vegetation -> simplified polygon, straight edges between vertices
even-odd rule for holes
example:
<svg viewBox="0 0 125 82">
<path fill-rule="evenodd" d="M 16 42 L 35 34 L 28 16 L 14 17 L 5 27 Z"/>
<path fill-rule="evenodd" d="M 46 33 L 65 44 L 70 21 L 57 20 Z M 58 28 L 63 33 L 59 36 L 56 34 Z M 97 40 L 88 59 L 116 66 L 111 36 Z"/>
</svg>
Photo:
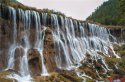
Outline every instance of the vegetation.
<svg viewBox="0 0 125 82">
<path fill-rule="evenodd" d="M 119 7 L 120 12 L 121 16 L 120 14 L 120 23 L 125 25 L 125 0 L 119 0 L 120 2 L 119 3 L 120 9 Z"/>
<path fill-rule="evenodd" d="M 69 71 L 71 72 L 67 71 L 63 71 L 58 73 L 55 72 L 51 73 L 51 75 L 47 77 L 43 77 L 39 76 L 34 77 L 34 80 L 37 82 L 82 82 L 82 79 L 77 76 L 75 72 L 71 71 L 73 72 Z"/>
<path fill-rule="evenodd" d="M 95 22 L 98 22 L 105 25 L 125 25 L 125 7 L 124 3 L 125 5 L 125 0 L 110 0 L 106 2 L 105 2 L 99 7 L 95 10 L 96 11 L 91 14 L 93 15 L 90 15 L 87 19 L 87 20 Z"/>
<path fill-rule="evenodd" d="M 106 60 L 107 65 L 108 63 L 108 67 L 109 65 L 111 69 L 113 69 L 112 73 L 111 71 L 109 75 L 112 76 L 124 76 L 125 74 L 125 45 L 120 45 L 122 46 L 116 46 L 118 47 L 115 46 L 116 49 L 114 50 L 120 54 L 121 58 L 109 57 L 105 58 Z M 118 67 L 118 68 L 117 69 L 117 67 Z"/>
<path fill-rule="evenodd" d="M 98 23 L 109 25 L 113 25 L 117 24 L 117 21 L 119 16 L 118 9 L 118 4 L 117 6 L 118 0 L 108 0 L 110 1 L 105 2 L 99 7 L 97 8 L 95 12 L 91 13 L 93 14 L 86 19 L 89 20 L 96 22 L 100 22 Z"/>
<path fill-rule="evenodd" d="M 100 60 L 95 61 L 90 58 L 89 57 L 88 55 L 85 61 L 84 59 L 84 62 L 83 62 L 81 67 L 80 67 L 78 71 L 83 72 L 89 76 L 93 78 L 93 80 L 99 80 L 99 81 L 103 80 L 104 81 L 105 79 L 106 81 L 109 76 L 113 78 L 123 76 L 125 76 L 125 44 L 124 44 L 120 46 L 116 44 L 114 44 L 115 52 L 119 53 L 119 54 L 121 58 L 111 57 L 104 56 L 103 53 L 99 52 L 98 54 L 99 54 L 105 57 L 105 61 L 108 66 L 109 69 L 111 69 L 106 72 L 108 73 L 103 73 L 105 72 L 101 65 L 101 64 Z M 90 63 L 93 62 L 93 64 Z M 97 73 L 98 71 L 98 75 Z M 92 82 L 91 80 L 90 82 Z M 100 78 L 101 77 L 103 78 Z"/>
<path fill-rule="evenodd" d="M 3 71 L 1 72 L 0 73 L 0 82 L 13 82 L 15 80 L 11 79 L 5 77 L 13 72 L 7 71 Z"/>
</svg>

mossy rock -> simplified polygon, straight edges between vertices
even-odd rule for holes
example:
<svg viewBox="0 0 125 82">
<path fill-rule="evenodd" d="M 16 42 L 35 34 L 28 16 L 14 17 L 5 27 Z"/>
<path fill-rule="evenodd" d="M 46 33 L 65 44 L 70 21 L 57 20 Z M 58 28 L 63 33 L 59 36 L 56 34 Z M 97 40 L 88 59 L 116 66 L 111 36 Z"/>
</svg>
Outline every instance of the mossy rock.
<svg viewBox="0 0 125 82">
<path fill-rule="evenodd" d="M 77 74 L 73 71 L 65 71 L 61 73 L 60 74 L 60 75 L 70 80 L 70 82 L 74 81 L 77 82 L 82 82 L 82 79 L 76 75 Z"/>
<path fill-rule="evenodd" d="M 121 47 L 122 50 L 125 50 L 125 45 L 124 43 Z"/>
<path fill-rule="evenodd" d="M 50 76 L 45 77 L 41 76 L 38 76 L 34 77 L 34 81 L 37 82 L 82 82 L 82 79 L 81 78 L 77 76 L 75 72 L 64 71 L 62 72 L 57 73 L 55 72 L 51 73 Z"/>
<path fill-rule="evenodd" d="M 94 79 L 99 79 L 99 78 L 96 72 L 95 68 L 93 68 L 94 63 L 92 66 L 92 64 L 90 65 L 85 65 L 83 64 L 79 69 L 79 71 L 83 72 L 87 75 L 93 78 Z"/>
<path fill-rule="evenodd" d="M 9 75 L 14 72 L 8 71 L 1 71 L 0 74 L 0 82 L 13 82 L 14 80 L 15 79 L 11 79 L 7 78 L 7 75 Z"/>
<path fill-rule="evenodd" d="M 94 82 L 94 80 L 90 79 L 89 80 L 87 77 L 86 82 Z"/>
<path fill-rule="evenodd" d="M 0 73 L 0 77 L 6 77 L 6 76 L 11 74 L 13 72 L 7 71 L 1 71 Z"/>
<path fill-rule="evenodd" d="M 0 78 L 0 82 L 13 82 L 13 80 L 11 79 L 4 78 Z"/>
<path fill-rule="evenodd" d="M 119 51 L 119 52 L 121 56 L 121 57 L 125 57 L 125 50 L 123 50 Z"/>
</svg>

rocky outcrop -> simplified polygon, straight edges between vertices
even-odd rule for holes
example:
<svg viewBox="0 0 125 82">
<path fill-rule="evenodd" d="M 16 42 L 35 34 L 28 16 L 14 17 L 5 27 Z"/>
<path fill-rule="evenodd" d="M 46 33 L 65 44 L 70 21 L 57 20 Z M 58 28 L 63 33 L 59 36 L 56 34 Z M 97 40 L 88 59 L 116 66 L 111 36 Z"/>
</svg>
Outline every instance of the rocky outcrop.
<svg viewBox="0 0 125 82">
<path fill-rule="evenodd" d="M 62 71 L 58 72 L 59 73 L 55 72 L 51 73 L 51 76 L 45 77 L 39 77 L 41 76 L 34 77 L 35 81 L 38 82 L 82 82 L 82 79 L 77 76 L 74 71 L 70 72 L 72 71 Z"/>
<path fill-rule="evenodd" d="M 15 51 L 15 65 L 14 69 L 18 72 L 18 71 L 20 68 L 20 63 L 22 56 L 23 58 L 24 50 L 21 48 L 17 48 Z"/>
<path fill-rule="evenodd" d="M 48 27 L 45 33 L 44 47 L 43 53 L 45 58 L 45 60 L 47 67 L 48 68 L 50 72 L 55 71 L 56 71 L 56 68 L 57 70 L 56 64 L 54 60 L 55 60 L 55 53 L 56 51 L 54 47 L 54 42 L 51 29 L 49 28 Z"/>
<path fill-rule="evenodd" d="M 110 32 L 114 37 L 115 35 L 116 40 L 119 42 L 124 42 L 125 40 L 125 36 L 124 38 L 125 34 L 125 28 L 123 27 L 116 28 L 118 27 L 111 28 L 110 26 Z"/>
<path fill-rule="evenodd" d="M 36 50 L 38 49 L 30 49 L 28 52 L 28 57 L 27 55 L 28 59 L 29 68 L 31 72 L 30 72 L 32 76 L 40 76 L 42 71 L 41 68 L 42 68 L 41 64 L 42 66 L 41 61 L 40 53 Z"/>
<path fill-rule="evenodd" d="M 3 20 L 5 19 L 0 18 L 0 70 L 5 68 L 7 66 L 7 62 L 8 58 L 7 60 L 8 57 L 7 57 L 9 45 L 10 45 L 12 39 L 11 38 L 11 27 L 10 29 L 11 25 L 9 22 L 10 21 Z"/>
</svg>

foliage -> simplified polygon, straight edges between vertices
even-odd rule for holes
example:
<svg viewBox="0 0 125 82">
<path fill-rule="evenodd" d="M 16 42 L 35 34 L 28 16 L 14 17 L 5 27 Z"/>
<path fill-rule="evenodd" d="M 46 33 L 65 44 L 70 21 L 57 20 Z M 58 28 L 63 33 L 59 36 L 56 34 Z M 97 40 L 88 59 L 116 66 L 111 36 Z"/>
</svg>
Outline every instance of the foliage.
<svg viewBox="0 0 125 82">
<path fill-rule="evenodd" d="M 106 62 L 110 68 L 111 69 L 114 71 L 110 72 L 110 74 L 108 75 L 113 76 L 120 76 L 125 75 L 124 71 L 125 73 L 125 44 L 124 44 L 120 46 L 117 46 L 118 49 L 114 51 L 118 52 L 121 58 L 111 57 L 107 57 L 105 58 Z"/>
<path fill-rule="evenodd" d="M 119 8 L 120 6 L 119 10 L 121 15 L 120 16 L 120 23 L 125 25 L 125 0 L 119 0 Z"/>
<path fill-rule="evenodd" d="M 96 11 L 91 14 L 93 15 L 90 15 L 87 19 L 87 20 L 101 23 L 101 24 L 110 25 L 125 25 L 125 7 L 124 3 L 125 5 L 125 0 L 110 0 L 106 2 L 105 2 L 99 7 L 95 10 Z"/>
</svg>

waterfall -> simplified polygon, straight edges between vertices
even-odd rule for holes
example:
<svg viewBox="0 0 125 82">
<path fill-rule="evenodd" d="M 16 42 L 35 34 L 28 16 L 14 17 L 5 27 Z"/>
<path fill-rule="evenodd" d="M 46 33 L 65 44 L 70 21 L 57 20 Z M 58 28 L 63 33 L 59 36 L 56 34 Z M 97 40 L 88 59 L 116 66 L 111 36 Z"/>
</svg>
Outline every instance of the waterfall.
<svg viewBox="0 0 125 82">
<path fill-rule="evenodd" d="M 44 59 L 43 52 L 44 45 L 42 44 L 44 44 L 44 40 L 46 27 L 43 26 L 42 28 L 40 22 L 41 24 L 40 19 L 39 13 L 34 12 L 35 17 L 36 31 L 37 35 L 36 33 L 36 43 L 35 48 L 38 49 L 39 53 L 40 52 L 42 63 L 42 75 L 46 75 L 44 76 L 49 75 L 46 67 L 44 63 Z M 43 14 L 43 16 L 47 17 L 46 16 L 48 15 L 44 14 L 46 15 Z M 40 29 L 43 28 L 43 30 Z"/>
<path fill-rule="evenodd" d="M 107 70 L 108 68 L 104 62 L 103 59 L 97 52 L 103 52 L 105 55 L 108 54 L 108 50 L 111 49 L 114 55 L 119 58 L 119 57 L 113 50 L 112 44 L 111 43 L 109 39 L 109 36 L 108 29 L 101 27 L 97 25 L 88 23 L 88 27 L 86 28 L 84 23 L 82 23 L 78 22 L 66 17 L 65 18 L 61 17 L 60 17 L 62 25 L 62 26 L 59 25 L 59 21 L 57 15 L 53 14 L 51 16 L 52 23 L 51 23 L 53 28 L 52 29 L 53 36 L 55 43 L 56 49 L 60 52 L 56 53 L 57 56 L 55 57 L 57 66 L 60 68 L 69 69 L 70 67 L 70 69 L 76 65 L 86 57 L 86 53 L 88 53 L 97 60 L 101 58 Z M 62 57 L 63 54 L 63 59 Z M 110 56 L 109 54 L 108 56 Z"/>
<path fill-rule="evenodd" d="M 52 17 L 52 23 L 54 26 L 53 26 L 53 31 L 52 34 L 53 34 L 53 37 L 55 41 L 55 44 L 56 46 L 59 49 L 59 53 L 57 53 L 59 56 L 58 56 L 59 58 L 57 58 L 57 61 L 56 61 L 57 63 L 63 63 L 63 61 L 61 61 L 61 56 L 60 55 L 61 55 L 61 53 L 60 53 L 61 50 L 60 50 L 62 48 L 62 51 L 64 53 L 64 55 L 62 54 L 65 57 L 65 63 L 66 65 L 63 66 L 60 66 L 60 67 L 67 67 L 68 68 L 68 66 L 71 66 L 72 65 L 72 62 L 70 58 L 70 55 L 68 55 L 69 52 L 68 52 L 68 46 L 67 46 L 68 45 L 63 43 L 63 41 L 61 40 L 61 34 L 59 29 L 58 19 L 57 19 L 57 16 L 52 14 L 51 18 Z M 67 31 L 66 33 L 68 33 Z M 62 36 L 64 36 L 63 34 Z M 56 64 L 59 65 L 59 64 Z M 64 38 L 65 39 L 65 38 Z M 60 60 L 59 59 L 60 59 Z"/>
<path fill-rule="evenodd" d="M 20 75 L 15 74 L 10 76 L 10 78 L 14 78 L 18 80 L 20 82 L 30 82 L 31 78 L 31 72 L 32 72 L 29 67 L 29 51 L 30 49 L 34 49 L 40 54 L 41 74 L 43 76 L 47 76 L 49 75 L 49 71 L 47 65 L 47 60 L 44 53 L 43 54 L 45 43 L 45 37 L 47 36 L 46 31 L 49 27 L 51 29 L 54 46 L 53 48 L 56 50 L 54 54 L 55 54 L 50 61 L 55 62 L 57 68 L 65 70 L 69 70 L 76 69 L 81 66 L 81 61 L 84 61 L 88 53 L 91 57 L 91 59 L 96 61 L 100 60 L 102 68 L 106 71 L 110 70 L 108 66 L 105 62 L 105 60 L 103 56 L 98 53 L 99 52 L 103 53 L 105 56 L 110 57 L 114 56 L 118 58 L 120 57 L 115 53 L 115 52 L 113 48 L 112 42 L 110 39 L 111 35 L 108 29 L 101 26 L 89 23 L 81 22 L 70 18 L 55 14 L 50 14 L 41 12 L 39 13 L 35 11 L 29 10 L 15 9 L 11 7 L 8 7 L 9 13 L 8 13 L 12 21 L 12 41 L 10 41 L 10 45 L 8 51 L 8 62 L 7 69 L 9 69 L 16 70 L 19 74 Z M 18 48 L 22 49 L 22 53 L 19 60 L 19 69 L 15 69 L 14 67 L 16 66 L 15 64 L 17 60 L 15 58 L 16 53 L 15 53 Z M 85 74 L 77 73 L 79 77 L 80 76 L 85 76 Z M 109 56 L 109 51 L 113 53 Z M 3 14 L 1 13 L 0 13 L 1 16 Z"/>
<path fill-rule="evenodd" d="M 9 12 L 12 18 L 11 19 L 13 22 L 13 40 L 12 38 L 13 41 L 11 46 L 10 46 L 8 55 L 9 59 L 7 69 L 13 69 L 14 65 L 14 59 L 15 61 L 14 57 L 15 55 L 14 54 L 17 47 L 16 44 L 17 46 L 16 41 L 16 36 L 17 38 L 16 34 L 17 36 L 16 23 L 16 10 L 14 8 L 10 7 L 9 8 Z"/>
<path fill-rule="evenodd" d="M 8 77 L 10 78 L 14 78 L 18 80 L 19 82 L 23 82 L 24 79 L 28 81 L 29 82 L 29 80 L 31 80 L 30 72 L 29 70 L 28 63 L 28 59 L 27 54 L 28 56 L 28 50 L 31 48 L 33 48 L 30 42 L 29 38 L 31 33 L 30 32 L 31 26 L 30 28 L 31 24 L 31 17 L 32 15 L 35 19 L 34 18 L 35 23 L 36 33 L 36 42 L 34 44 L 34 48 L 37 49 L 41 56 L 42 68 L 42 70 L 41 75 L 46 76 L 46 75 L 48 76 L 49 75 L 46 67 L 44 63 L 43 48 L 46 27 L 45 26 L 41 26 L 41 23 L 39 13 L 34 11 L 28 11 L 30 10 L 24 11 L 21 9 L 18 10 L 19 14 L 19 20 L 22 21 L 23 25 L 23 30 L 22 39 L 21 37 L 22 42 L 21 43 L 16 40 L 17 35 L 16 18 L 16 11 L 15 9 L 10 7 L 9 10 L 10 10 L 10 14 L 13 14 L 11 15 L 13 22 L 13 42 L 9 50 L 9 54 L 8 52 L 9 58 L 8 65 L 7 69 L 13 69 L 14 71 L 14 64 L 15 60 L 14 58 L 15 54 L 15 50 L 18 48 L 22 48 L 23 50 L 23 55 L 21 59 L 20 60 L 20 67 L 19 74 L 22 76 L 16 75 L 15 74 Z M 43 13 L 43 17 L 48 15 L 44 14 Z"/>
<path fill-rule="evenodd" d="M 28 49 L 30 49 L 29 35 L 27 34 L 29 34 L 30 26 L 30 19 L 28 18 L 30 15 L 30 11 L 23 12 L 23 11 L 19 9 L 19 11 L 20 13 L 18 14 L 22 15 L 22 18 L 24 22 L 23 21 L 24 27 L 24 35 L 22 36 L 23 44 L 24 45 L 21 45 L 24 50 L 24 53 L 21 60 L 20 61 L 20 74 L 23 76 L 31 75 L 29 74 L 28 61 L 27 57 Z"/>
</svg>

